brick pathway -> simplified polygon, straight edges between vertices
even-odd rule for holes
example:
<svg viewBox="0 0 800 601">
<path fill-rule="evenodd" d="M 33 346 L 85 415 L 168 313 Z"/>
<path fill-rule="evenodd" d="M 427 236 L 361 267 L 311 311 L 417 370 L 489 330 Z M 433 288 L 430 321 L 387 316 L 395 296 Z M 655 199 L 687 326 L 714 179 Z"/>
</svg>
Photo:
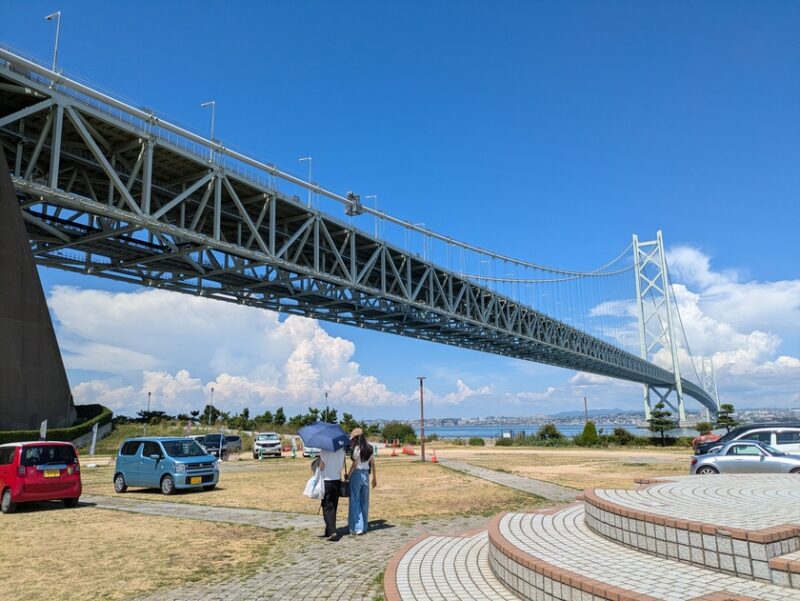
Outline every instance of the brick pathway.
<svg viewBox="0 0 800 601">
<path fill-rule="evenodd" d="M 446 467 L 511 488 L 556 501 L 574 501 L 578 491 L 550 483 L 485 468 L 475 466 L 466 462 L 448 459 L 439 459 L 439 463 Z"/>
<path fill-rule="evenodd" d="M 262 566 L 254 576 L 215 584 L 196 584 L 157 592 L 142 598 L 148 601 L 214 601 L 229 600 L 246 601 L 257 600 L 272 601 L 292 599 L 372 601 L 383 588 L 376 579 L 384 570 L 391 556 L 407 542 L 422 535 L 456 535 L 486 524 L 486 517 L 462 517 L 450 519 L 422 520 L 413 525 L 379 523 L 363 537 L 346 536 L 346 512 L 340 512 L 338 523 L 342 538 L 337 542 L 330 542 L 316 535 L 324 529 L 321 516 L 278 512 L 193 505 L 184 503 L 144 501 L 119 496 L 83 495 L 81 501 L 99 508 L 179 518 L 252 525 L 270 529 L 294 528 L 299 530 L 300 543 L 271 564 Z"/>
<path fill-rule="evenodd" d="M 321 518 L 315 515 L 261 510 L 228 508 L 181 503 L 139 500 L 122 496 L 81 495 L 81 503 L 89 503 L 100 509 L 108 509 L 179 518 L 231 523 L 257 526 L 269 529 L 295 528 L 299 529 L 312 528 L 320 528 Z"/>
<path fill-rule="evenodd" d="M 286 554 L 272 564 L 263 566 L 255 576 L 217 584 L 193 585 L 163 591 L 141 598 L 141 601 L 241 601 L 262 600 L 266 601 L 321 600 L 373 601 L 382 591 L 382 586 L 376 579 L 384 571 L 391 556 L 400 548 L 411 540 L 424 534 L 455 535 L 486 524 L 486 517 L 423 521 L 412 526 L 387 524 L 362 536 L 344 536 L 337 542 L 329 542 L 310 533 L 305 534 L 298 548 Z M 344 530 L 344 521 L 341 515 L 339 520 L 340 532 Z M 321 516 L 316 525 L 322 529 Z"/>
</svg>

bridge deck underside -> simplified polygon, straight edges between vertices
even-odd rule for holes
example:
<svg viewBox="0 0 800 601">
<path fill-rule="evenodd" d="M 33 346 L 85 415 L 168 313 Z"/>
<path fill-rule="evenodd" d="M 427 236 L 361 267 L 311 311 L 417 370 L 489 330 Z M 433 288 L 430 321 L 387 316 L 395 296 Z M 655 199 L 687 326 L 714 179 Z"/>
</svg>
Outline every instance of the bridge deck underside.
<svg viewBox="0 0 800 601">
<path fill-rule="evenodd" d="M 148 122 L 76 99 L 66 85 L 54 89 L 31 73 L 0 64 L 0 140 L 4 147 L 38 264 L 387 332 L 664 387 L 674 382 L 671 373 L 588 333 L 569 326 L 421 258 L 372 237 L 342 221 L 313 210 L 277 190 L 267 174 L 245 173 L 220 153 L 212 158 L 162 133 L 154 121 Z M 685 380 L 684 391 L 708 407 L 714 403 L 700 387 Z"/>
</svg>

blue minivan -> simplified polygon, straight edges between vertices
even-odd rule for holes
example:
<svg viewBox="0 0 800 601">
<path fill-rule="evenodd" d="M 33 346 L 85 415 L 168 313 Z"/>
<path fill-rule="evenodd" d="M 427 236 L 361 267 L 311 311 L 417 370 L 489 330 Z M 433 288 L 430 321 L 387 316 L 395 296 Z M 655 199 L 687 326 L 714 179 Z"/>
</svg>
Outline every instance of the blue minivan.
<svg viewBox="0 0 800 601">
<path fill-rule="evenodd" d="M 216 486 L 219 480 L 219 472 L 216 458 L 210 455 L 192 438 L 141 437 L 125 440 L 118 451 L 113 483 L 116 493 L 123 493 L 131 486 L 160 488 L 163 494 L 168 495 L 173 494 L 176 489 L 198 489 L 211 490 Z"/>
</svg>

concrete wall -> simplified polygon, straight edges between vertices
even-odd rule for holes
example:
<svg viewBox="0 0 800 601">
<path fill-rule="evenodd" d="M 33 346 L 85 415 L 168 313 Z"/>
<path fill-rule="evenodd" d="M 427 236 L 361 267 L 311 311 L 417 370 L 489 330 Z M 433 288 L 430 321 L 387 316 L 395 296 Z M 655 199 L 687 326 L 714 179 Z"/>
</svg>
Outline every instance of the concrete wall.
<svg viewBox="0 0 800 601">
<path fill-rule="evenodd" d="M 0 430 L 27 429 L 38 429 L 42 420 L 47 419 L 49 428 L 70 426 L 75 420 L 76 415 L 67 378 L 26 231 L 2 146 L 0 146 Z"/>
</svg>

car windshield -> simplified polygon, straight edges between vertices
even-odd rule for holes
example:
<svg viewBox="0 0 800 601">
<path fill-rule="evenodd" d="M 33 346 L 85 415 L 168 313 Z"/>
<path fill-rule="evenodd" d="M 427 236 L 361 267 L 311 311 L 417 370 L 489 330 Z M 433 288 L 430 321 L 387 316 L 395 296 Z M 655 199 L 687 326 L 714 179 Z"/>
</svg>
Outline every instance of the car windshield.
<svg viewBox="0 0 800 601">
<path fill-rule="evenodd" d="M 22 466 L 37 466 L 51 464 L 56 464 L 73 463 L 75 460 L 75 453 L 73 447 L 68 445 L 37 445 L 23 447 L 22 454 L 20 462 Z"/>
<path fill-rule="evenodd" d="M 279 440 L 279 436 L 276 434 L 262 434 L 258 436 L 257 440 L 262 441 L 269 440 L 267 441 L 272 441 Z"/>
<path fill-rule="evenodd" d="M 782 456 L 787 454 L 771 446 L 764 444 L 763 443 L 763 448 L 767 450 L 771 455 L 776 456 Z"/>
<path fill-rule="evenodd" d="M 172 441 L 163 441 L 162 444 L 167 454 L 171 457 L 179 458 L 182 457 L 193 457 L 206 455 L 206 453 L 195 440 L 174 440 Z"/>
<path fill-rule="evenodd" d="M 204 440 L 204 444 L 208 445 L 210 444 L 214 444 L 219 445 L 220 443 L 221 435 L 206 435 Z"/>
</svg>

